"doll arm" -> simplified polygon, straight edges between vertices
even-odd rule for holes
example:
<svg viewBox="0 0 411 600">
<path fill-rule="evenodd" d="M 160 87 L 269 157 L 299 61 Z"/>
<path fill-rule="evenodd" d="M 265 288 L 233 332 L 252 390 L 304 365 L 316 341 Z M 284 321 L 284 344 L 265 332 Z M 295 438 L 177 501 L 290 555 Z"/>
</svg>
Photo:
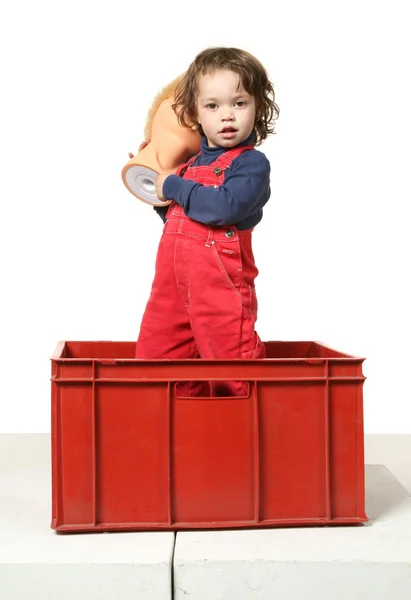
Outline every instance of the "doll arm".
<svg viewBox="0 0 411 600">
<path fill-rule="evenodd" d="M 226 173 L 224 182 L 218 187 L 210 186 L 205 186 L 194 181 L 188 180 L 175 175 L 169 175 L 164 182 L 163 189 L 163 194 L 166 199 L 173 199 L 181 206 L 187 216 L 206 225 L 224 226 L 237 224 L 260 212 L 270 197 L 270 163 L 263 153 L 253 150 L 242 154 L 235 159 Z"/>
</svg>

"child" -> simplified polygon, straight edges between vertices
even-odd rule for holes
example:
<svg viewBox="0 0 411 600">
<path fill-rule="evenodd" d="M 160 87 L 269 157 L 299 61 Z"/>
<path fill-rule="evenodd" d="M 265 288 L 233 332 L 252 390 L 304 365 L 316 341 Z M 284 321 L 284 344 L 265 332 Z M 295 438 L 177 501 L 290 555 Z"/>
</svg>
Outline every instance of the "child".
<svg viewBox="0 0 411 600">
<path fill-rule="evenodd" d="M 254 149 L 275 130 L 273 123 L 280 111 L 274 100 L 274 89 L 262 64 L 247 52 L 233 48 L 218 47 L 204 50 L 192 62 L 177 90 L 173 108 L 182 126 L 193 127 L 193 122 L 202 136 L 200 152 L 178 168 L 176 175 L 159 175 L 156 182 L 157 195 L 161 199 L 174 200 L 169 206 L 157 208 L 165 223 L 157 255 L 155 275 L 151 292 L 142 321 L 136 348 L 136 358 L 173 359 L 196 358 L 208 359 L 261 358 L 265 356 L 264 346 L 254 328 L 257 317 L 257 303 L 254 281 L 258 273 L 252 251 L 252 231 L 262 218 L 263 208 L 270 196 L 270 164 L 265 155 Z M 178 396 L 197 396 L 248 395 L 248 385 L 241 382 L 180 382 Z"/>
</svg>

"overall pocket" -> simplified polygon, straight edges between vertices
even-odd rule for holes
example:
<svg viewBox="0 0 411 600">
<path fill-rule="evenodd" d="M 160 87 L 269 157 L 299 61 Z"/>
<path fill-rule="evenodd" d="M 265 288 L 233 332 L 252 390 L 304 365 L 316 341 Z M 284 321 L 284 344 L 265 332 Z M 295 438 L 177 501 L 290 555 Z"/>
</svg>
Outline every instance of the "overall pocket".
<svg viewBox="0 0 411 600">
<path fill-rule="evenodd" d="M 230 240 L 221 240 L 215 241 L 212 245 L 212 247 L 217 264 L 224 277 L 238 295 L 240 292 L 240 288 L 243 282 L 243 271 L 240 244 L 238 238 Z"/>
</svg>

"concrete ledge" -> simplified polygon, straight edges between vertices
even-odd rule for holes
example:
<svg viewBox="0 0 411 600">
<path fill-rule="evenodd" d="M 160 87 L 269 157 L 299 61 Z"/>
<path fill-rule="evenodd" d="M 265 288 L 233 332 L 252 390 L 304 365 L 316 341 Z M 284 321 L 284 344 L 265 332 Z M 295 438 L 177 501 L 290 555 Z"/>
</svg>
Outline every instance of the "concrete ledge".
<svg viewBox="0 0 411 600">
<path fill-rule="evenodd" d="M 1 435 L 0 440 L 0 599 L 5 600 L 114 600 L 151 600 L 158 599 L 171 600 L 171 579 L 174 532 L 60 535 L 50 529 L 51 514 L 50 455 L 49 436 L 37 435 Z"/>
<path fill-rule="evenodd" d="M 0 600 L 110 600 L 117 598 L 123 600 L 186 600 L 190 597 L 196 600 L 367 600 L 411 600 L 411 496 L 386 467 L 374 465 L 367 466 L 367 513 L 371 520 L 364 526 L 346 527 L 187 532 L 178 533 L 175 540 L 174 533 L 103 533 L 60 535 L 50 529 L 51 512 L 50 497 L 50 436 L 46 434 L 2 434 L 0 440 Z M 382 459 L 411 492 L 409 457 L 411 453 L 411 436 L 383 436 L 366 436 L 366 455 L 368 463 Z"/>
<path fill-rule="evenodd" d="M 348 598 L 382 600 L 411 600 L 411 497 L 385 467 L 373 465 L 367 468 L 367 512 L 371 521 L 364 526 L 233 531 L 182 532 L 177 535 L 174 562 L 174 600 L 183 600 L 191 596 L 197 600 L 223 599 L 228 600 L 271 600 L 275 598 L 283 600 L 344 600 Z"/>
</svg>

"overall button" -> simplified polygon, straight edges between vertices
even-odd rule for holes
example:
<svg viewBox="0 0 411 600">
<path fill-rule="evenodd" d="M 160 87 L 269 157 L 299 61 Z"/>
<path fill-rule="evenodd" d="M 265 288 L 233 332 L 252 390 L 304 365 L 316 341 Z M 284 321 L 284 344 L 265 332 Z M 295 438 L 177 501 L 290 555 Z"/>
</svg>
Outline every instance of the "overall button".
<svg viewBox="0 0 411 600">
<path fill-rule="evenodd" d="M 232 229 L 228 229 L 225 233 L 225 236 L 229 238 L 233 237 L 235 234 L 235 233 Z"/>
<path fill-rule="evenodd" d="M 221 175 L 222 171 L 222 169 L 218 167 L 215 167 L 213 171 L 215 175 Z"/>
</svg>

